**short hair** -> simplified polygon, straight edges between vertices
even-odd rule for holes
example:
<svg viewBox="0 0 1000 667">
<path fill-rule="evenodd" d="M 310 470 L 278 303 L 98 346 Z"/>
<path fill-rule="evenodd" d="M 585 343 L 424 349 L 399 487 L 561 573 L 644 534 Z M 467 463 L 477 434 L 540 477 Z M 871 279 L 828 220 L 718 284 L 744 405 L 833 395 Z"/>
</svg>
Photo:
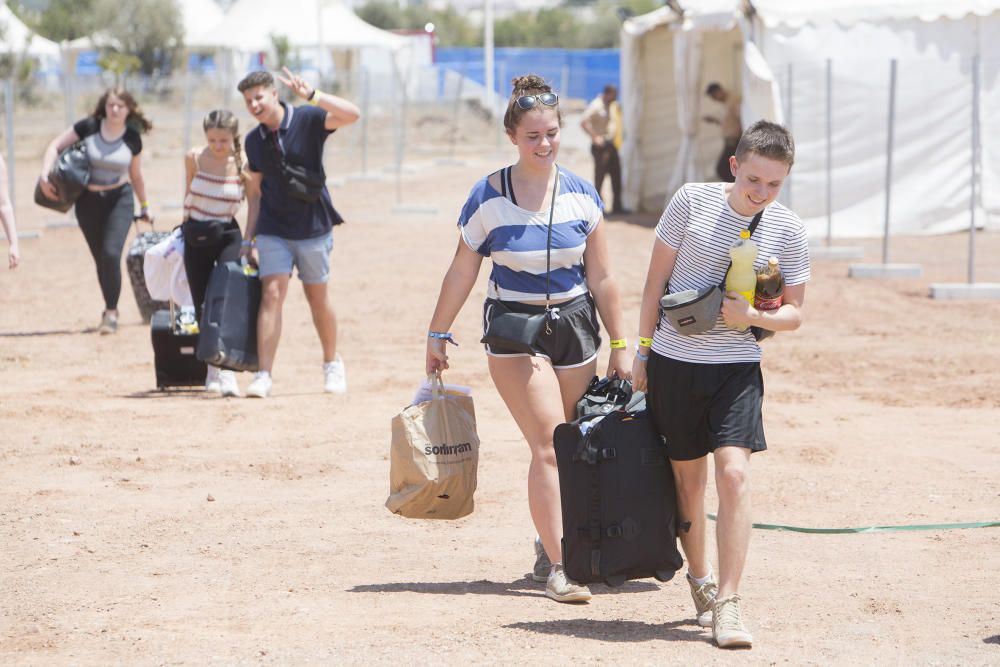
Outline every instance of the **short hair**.
<svg viewBox="0 0 1000 667">
<path fill-rule="evenodd" d="M 723 88 L 718 82 L 712 82 L 706 87 L 705 94 L 710 96 L 717 92 L 722 92 Z"/>
<path fill-rule="evenodd" d="M 238 91 L 242 93 L 250 89 L 260 86 L 274 88 L 274 78 L 270 72 L 261 70 L 252 72 L 246 75 L 238 84 Z"/>
<path fill-rule="evenodd" d="M 735 156 L 738 161 L 743 161 L 748 153 L 754 153 L 762 157 L 788 164 L 789 168 L 793 165 L 795 149 L 792 136 L 788 129 L 781 125 L 765 120 L 759 120 L 754 123 L 742 134 L 735 152 Z"/>
</svg>

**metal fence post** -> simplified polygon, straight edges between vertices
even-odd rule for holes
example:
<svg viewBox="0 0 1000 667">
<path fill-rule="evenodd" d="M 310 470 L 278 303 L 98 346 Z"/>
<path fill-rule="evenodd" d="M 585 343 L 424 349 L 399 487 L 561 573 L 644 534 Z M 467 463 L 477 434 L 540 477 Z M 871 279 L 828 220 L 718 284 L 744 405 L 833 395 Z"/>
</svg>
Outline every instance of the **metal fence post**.
<svg viewBox="0 0 1000 667">
<path fill-rule="evenodd" d="M 891 198 L 893 145 L 897 78 L 897 59 L 890 59 L 889 101 L 886 158 L 885 198 L 882 255 L 882 264 L 888 264 L 889 244 L 890 208 Z"/>
<path fill-rule="evenodd" d="M 5 83 L 5 102 L 6 124 L 7 146 L 7 164 L 9 195 L 12 209 L 16 210 L 16 182 L 15 173 L 16 167 L 15 152 L 14 129 L 14 92 L 15 90 L 13 78 L 8 78 Z"/>
</svg>

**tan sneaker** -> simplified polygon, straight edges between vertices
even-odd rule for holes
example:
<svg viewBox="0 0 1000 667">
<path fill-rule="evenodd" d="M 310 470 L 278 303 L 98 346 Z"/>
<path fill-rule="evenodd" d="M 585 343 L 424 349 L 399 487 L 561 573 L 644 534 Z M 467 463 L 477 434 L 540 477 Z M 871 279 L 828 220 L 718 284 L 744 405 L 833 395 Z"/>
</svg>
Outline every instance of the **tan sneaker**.
<svg viewBox="0 0 1000 667">
<path fill-rule="evenodd" d="M 713 604 L 717 595 L 718 587 L 716 582 L 712 579 L 699 586 L 695 582 L 689 573 L 686 578 L 690 588 L 692 597 L 696 607 L 696 616 L 699 627 L 712 627 L 712 612 Z"/>
<path fill-rule="evenodd" d="M 572 581 L 566 575 L 561 564 L 555 564 L 552 568 L 546 583 L 546 596 L 558 602 L 588 602 L 592 597 L 588 588 Z"/>
<path fill-rule="evenodd" d="M 713 610 L 713 636 L 719 648 L 748 648 L 752 646 L 752 636 L 743 623 L 740 606 L 741 598 L 738 594 L 733 594 L 724 598 L 715 600 Z"/>
<path fill-rule="evenodd" d="M 541 583 L 547 583 L 551 568 L 551 562 L 546 553 L 540 539 L 536 537 L 534 544 L 534 550 L 536 558 L 533 569 L 532 576 L 533 581 Z"/>
</svg>

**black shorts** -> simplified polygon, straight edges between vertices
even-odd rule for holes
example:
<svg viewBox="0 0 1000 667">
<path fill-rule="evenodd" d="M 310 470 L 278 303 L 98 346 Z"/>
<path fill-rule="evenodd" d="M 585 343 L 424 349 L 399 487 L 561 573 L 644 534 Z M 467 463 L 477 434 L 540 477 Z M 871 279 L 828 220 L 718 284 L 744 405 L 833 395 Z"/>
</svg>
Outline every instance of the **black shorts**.
<svg viewBox="0 0 1000 667">
<path fill-rule="evenodd" d="M 759 362 L 713 364 L 681 362 L 651 352 L 648 367 L 647 407 L 651 411 L 656 429 L 665 438 L 668 455 L 672 460 L 692 460 L 700 458 L 724 445 L 744 447 L 753 452 L 766 450 L 762 419 L 763 380 Z"/>
<path fill-rule="evenodd" d="M 548 323 L 551 334 L 543 328 L 533 347 L 536 354 L 548 358 L 555 369 L 565 369 L 583 366 L 596 358 L 601 342 L 600 331 L 591 294 L 587 293 L 552 307 L 558 310 L 558 317 Z M 544 312 L 545 305 L 535 305 L 512 301 L 499 301 L 488 297 L 484 303 L 483 328 L 485 332 L 496 306 L 501 303 L 509 311 L 534 314 Z M 486 352 L 492 356 L 531 356 L 526 353 L 513 351 L 486 344 Z"/>
</svg>

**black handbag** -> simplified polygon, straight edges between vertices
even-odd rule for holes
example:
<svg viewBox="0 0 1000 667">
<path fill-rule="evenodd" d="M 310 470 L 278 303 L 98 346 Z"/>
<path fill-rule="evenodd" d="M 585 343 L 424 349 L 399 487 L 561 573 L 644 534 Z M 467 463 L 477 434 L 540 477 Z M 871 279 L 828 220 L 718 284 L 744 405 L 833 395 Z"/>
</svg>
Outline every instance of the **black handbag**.
<svg viewBox="0 0 1000 667">
<path fill-rule="evenodd" d="M 262 127 L 261 131 L 264 135 L 264 143 L 265 151 L 278 170 L 282 186 L 288 196 L 299 201 L 310 204 L 316 203 L 320 199 L 326 183 L 325 174 L 321 171 L 315 171 L 288 161 L 280 144 L 276 132 L 266 137 L 266 132 Z"/>
<path fill-rule="evenodd" d="M 57 199 L 49 199 L 41 189 L 40 181 L 36 183 L 34 194 L 34 202 L 41 206 L 61 212 L 65 212 L 69 210 L 87 187 L 90 179 L 90 166 L 85 145 L 81 140 L 64 149 L 59 155 L 48 176 L 49 183 L 57 190 Z"/>
<path fill-rule="evenodd" d="M 522 313 L 510 311 L 497 299 L 492 308 L 504 310 L 496 315 L 489 317 L 485 332 L 480 342 L 503 349 L 535 355 L 534 345 L 543 328 L 547 326 L 550 315 L 550 259 L 554 208 L 560 177 L 557 169 L 550 207 L 546 253 L 546 300 L 545 313 Z"/>
<path fill-rule="evenodd" d="M 188 219 L 183 224 L 182 228 L 185 244 L 192 247 L 204 247 L 218 244 L 221 240 L 225 231 L 229 221 L 220 219 L 200 220 Z"/>
</svg>

